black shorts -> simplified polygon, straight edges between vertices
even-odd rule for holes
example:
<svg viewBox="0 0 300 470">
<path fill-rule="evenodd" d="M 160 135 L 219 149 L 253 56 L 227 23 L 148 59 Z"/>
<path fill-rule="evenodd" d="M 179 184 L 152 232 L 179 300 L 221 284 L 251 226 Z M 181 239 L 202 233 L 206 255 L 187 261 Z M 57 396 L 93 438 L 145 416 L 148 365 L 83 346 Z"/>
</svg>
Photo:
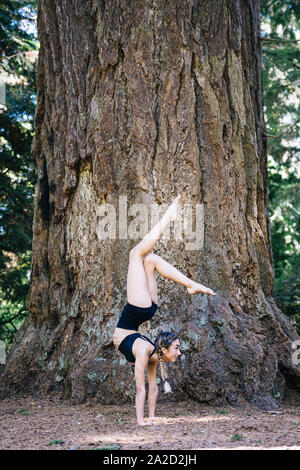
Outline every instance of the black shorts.
<svg viewBox="0 0 300 470">
<path fill-rule="evenodd" d="M 129 362 L 133 363 L 135 362 L 135 358 L 132 352 L 132 346 L 136 339 L 140 338 L 145 340 L 149 342 L 154 346 L 154 351 L 150 354 L 149 358 L 150 357 L 155 353 L 155 346 L 153 342 L 148 338 L 145 336 L 138 333 L 127 335 L 121 343 L 118 349 L 125 357 Z"/>
</svg>

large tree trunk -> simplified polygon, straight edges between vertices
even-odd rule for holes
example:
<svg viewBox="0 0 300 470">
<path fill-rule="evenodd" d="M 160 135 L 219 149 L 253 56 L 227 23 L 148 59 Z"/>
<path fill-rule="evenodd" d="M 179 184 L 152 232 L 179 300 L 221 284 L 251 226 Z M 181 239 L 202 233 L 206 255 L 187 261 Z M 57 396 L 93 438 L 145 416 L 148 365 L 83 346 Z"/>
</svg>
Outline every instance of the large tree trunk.
<svg viewBox="0 0 300 470">
<path fill-rule="evenodd" d="M 300 391 L 300 372 L 293 364 L 291 343 L 298 335 L 276 306 L 272 297 L 273 275 L 268 216 L 266 151 L 265 147 L 261 74 L 261 56 L 258 0 L 143 0 L 40 0 L 38 12 L 38 26 L 41 45 L 38 66 L 38 98 L 33 153 L 37 162 L 39 179 L 36 190 L 31 288 L 28 300 L 29 317 L 22 327 L 1 379 L 1 394 L 57 391 L 77 403 L 94 395 L 101 403 L 114 403 L 132 399 L 135 393 L 133 370 L 112 345 L 112 333 L 126 299 L 126 280 L 129 249 L 139 241 L 126 234 L 126 219 L 122 226 L 118 220 L 127 196 L 127 208 L 138 202 L 145 205 L 168 203 L 180 191 L 184 204 L 202 204 L 204 209 L 204 246 L 187 250 L 185 240 L 161 239 L 154 250 L 190 277 L 218 292 L 217 297 L 189 296 L 183 287 L 158 278 L 160 303 L 158 311 L 147 330 L 153 339 L 162 327 L 179 332 L 182 342 L 182 358 L 168 370 L 176 398 L 191 398 L 207 402 L 246 400 L 266 407 L 275 406 L 291 389 Z M 115 207 L 117 219 L 116 236 L 105 239 L 98 235 L 104 207 Z"/>
</svg>

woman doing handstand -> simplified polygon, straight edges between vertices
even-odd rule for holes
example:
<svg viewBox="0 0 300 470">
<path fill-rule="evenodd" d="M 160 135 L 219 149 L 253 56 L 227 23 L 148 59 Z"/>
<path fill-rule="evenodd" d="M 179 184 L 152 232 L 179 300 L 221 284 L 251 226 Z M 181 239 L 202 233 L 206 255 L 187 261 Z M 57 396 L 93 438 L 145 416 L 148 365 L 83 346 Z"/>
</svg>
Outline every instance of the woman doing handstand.
<svg viewBox="0 0 300 470">
<path fill-rule="evenodd" d="M 155 270 L 162 276 L 186 287 L 189 294 L 201 293 L 215 295 L 212 290 L 188 278 L 174 267 L 159 256 L 150 252 L 169 223 L 176 220 L 180 201 L 180 195 L 178 195 L 160 220 L 150 231 L 130 252 L 127 279 L 127 303 L 123 310 L 113 336 L 114 346 L 121 351 L 129 362 L 135 364 L 136 404 L 137 421 L 139 425 L 147 425 L 152 423 L 144 421 L 145 387 L 145 374 L 146 368 L 149 385 L 148 403 L 149 413 L 149 418 L 154 418 L 155 409 L 158 390 L 156 379 L 157 366 L 160 362 L 163 382 L 166 378 L 164 366 L 164 362 L 175 362 L 180 354 L 180 340 L 174 333 L 166 332 L 160 333 L 154 343 L 148 338 L 139 333 L 138 329 L 141 324 L 153 317 L 156 311 L 158 302 Z M 170 391 L 166 382 L 165 392 Z"/>
</svg>

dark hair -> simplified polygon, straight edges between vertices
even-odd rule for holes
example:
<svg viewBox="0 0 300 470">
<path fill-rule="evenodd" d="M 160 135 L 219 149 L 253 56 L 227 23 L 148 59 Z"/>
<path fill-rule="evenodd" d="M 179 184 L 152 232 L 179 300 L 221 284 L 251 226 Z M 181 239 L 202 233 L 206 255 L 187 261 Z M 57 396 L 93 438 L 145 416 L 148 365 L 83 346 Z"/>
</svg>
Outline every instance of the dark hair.
<svg viewBox="0 0 300 470">
<path fill-rule="evenodd" d="M 163 385 L 165 393 L 168 393 L 172 391 L 170 385 L 167 381 L 168 376 L 166 370 L 165 365 L 162 359 L 162 354 L 163 356 L 162 349 L 160 348 L 165 347 L 167 350 L 176 339 L 179 339 L 177 335 L 175 333 L 169 332 L 160 332 L 156 339 L 155 340 L 155 349 L 157 350 L 159 358 L 159 361 Z"/>
<path fill-rule="evenodd" d="M 179 339 L 177 335 L 175 333 L 169 332 L 160 332 L 156 339 L 155 340 L 155 347 L 158 352 L 160 348 L 165 347 L 167 350 L 173 342 L 177 339 Z"/>
</svg>

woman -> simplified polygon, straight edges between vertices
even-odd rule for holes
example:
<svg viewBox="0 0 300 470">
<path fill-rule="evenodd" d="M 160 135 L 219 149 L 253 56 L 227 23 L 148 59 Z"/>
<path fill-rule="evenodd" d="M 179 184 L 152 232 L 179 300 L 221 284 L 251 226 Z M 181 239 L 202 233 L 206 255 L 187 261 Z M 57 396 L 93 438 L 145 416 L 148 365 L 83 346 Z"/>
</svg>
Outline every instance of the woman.
<svg viewBox="0 0 300 470">
<path fill-rule="evenodd" d="M 212 295 L 216 295 L 212 290 L 188 278 L 174 267 L 159 256 L 150 252 L 169 223 L 176 220 L 180 201 L 180 195 L 178 195 L 160 220 L 141 241 L 130 251 L 127 281 L 127 303 L 123 310 L 113 336 L 113 341 L 116 348 L 120 350 L 128 361 L 135 364 L 136 402 L 137 423 L 142 426 L 152 424 L 144 421 L 145 385 L 145 374 L 146 368 L 149 385 L 149 393 L 148 397 L 149 419 L 154 417 L 155 408 L 158 390 L 156 379 L 157 365 L 160 363 L 166 393 L 171 390 L 166 382 L 164 362 L 175 362 L 180 354 L 180 342 L 177 336 L 169 332 L 160 333 L 154 343 L 148 338 L 137 332 L 140 325 L 154 316 L 158 301 L 155 271 L 165 278 L 172 280 L 186 287 L 189 294 L 194 294 L 198 292 Z"/>
</svg>

